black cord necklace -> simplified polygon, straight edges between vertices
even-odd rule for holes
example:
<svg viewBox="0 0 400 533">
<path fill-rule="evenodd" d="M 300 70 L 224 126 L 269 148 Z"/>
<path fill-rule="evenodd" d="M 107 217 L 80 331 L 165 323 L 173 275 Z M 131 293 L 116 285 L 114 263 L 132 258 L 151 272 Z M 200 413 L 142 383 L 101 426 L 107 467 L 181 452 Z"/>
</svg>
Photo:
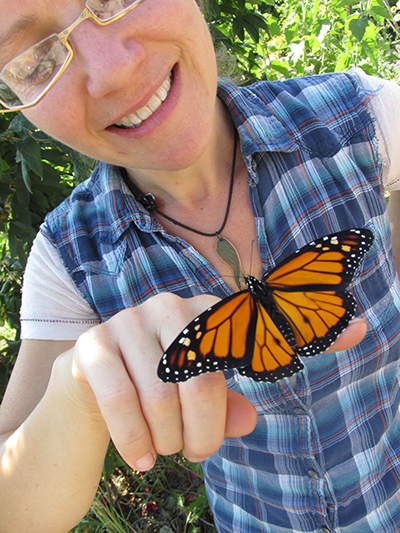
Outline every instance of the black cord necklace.
<svg viewBox="0 0 400 533">
<path fill-rule="evenodd" d="M 229 193 L 225 214 L 221 227 L 216 231 L 212 233 L 209 233 L 201 231 L 186 225 L 176 220 L 162 212 L 157 207 L 154 195 L 151 193 L 146 193 L 145 195 L 135 194 L 137 201 L 149 211 L 155 211 L 160 216 L 166 219 L 174 224 L 199 235 L 207 237 L 213 237 L 217 236 L 219 238 L 226 225 L 230 210 L 235 172 L 236 165 L 237 143 L 237 132 L 235 128 L 234 139 L 234 146 L 232 163 Z"/>
<path fill-rule="evenodd" d="M 129 179 L 125 168 L 120 168 L 123 177 L 138 202 L 149 211 L 154 211 L 160 216 L 166 219 L 176 225 L 194 233 L 206 237 L 217 237 L 216 252 L 222 261 L 229 266 L 233 273 L 237 285 L 239 289 L 243 289 L 243 283 L 244 277 L 242 273 L 242 268 L 239 256 L 235 248 L 230 241 L 221 235 L 226 226 L 230 210 L 233 191 L 234 178 L 235 174 L 238 137 L 236 129 L 234 131 L 234 143 L 229 192 L 224 218 L 221 226 L 217 231 L 210 233 L 201 231 L 186 225 L 176 220 L 162 212 L 158 209 L 154 195 L 151 193 L 142 194 L 136 186 Z"/>
</svg>

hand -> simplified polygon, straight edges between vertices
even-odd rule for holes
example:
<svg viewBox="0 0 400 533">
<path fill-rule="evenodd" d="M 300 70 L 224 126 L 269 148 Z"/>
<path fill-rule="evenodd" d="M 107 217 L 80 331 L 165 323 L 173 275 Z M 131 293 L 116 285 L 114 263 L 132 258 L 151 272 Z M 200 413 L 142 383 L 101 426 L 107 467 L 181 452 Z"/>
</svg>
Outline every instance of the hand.
<svg viewBox="0 0 400 533">
<path fill-rule="evenodd" d="M 243 396 L 226 388 L 225 378 L 221 372 L 205 374 L 179 384 L 165 384 L 158 379 L 156 370 L 162 354 L 176 336 L 192 319 L 218 300 L 211 296 L 200 296 L 189 299 L 182 299 L 173 294 L 163 293 L 148 300 L 142 305 L 124 310 L 107 322 L 90 330 L 79 338 L 74 351 L 74 374 L 77 381 L 83 385 L 86 405 L 95 411 L 99 410 L 106 423 L 111 437 L 119 452 L 129 465 L 139 470 L 147 470 L 154 465 L 156 454 L 167 455 L 181 451 L 190 461 L 201 461 L 219 449 L 224 437 L 237 437 L 250 433 L 256 425 L 256 413 L 254 408 Z M 359 342 L 366 333 L 366 325 L 364 321 L 357 319 L 350 324 L 328 351 L 332 352 L 349 348 Z"/>
<path fill-rule="evenodd" d="M 175 337 L 192 319 L 218 300 L 211 296 L 200 296 L 189 299 L 182 299 L 173 294 L 163 293 L 151 298 L 139 306 L 122 311 L 105 323 L 90 330 L 80 337 L 74 349 L 74 376 L 81 389 L 77 393 L 87 409 L 100 412 L 106 423 L 111 437 L 120 454 L 133 469 L 147 470 L 154 464 L 156 453 L 167 455 L 181 451 L 190 461 L 201 461 L 219 449 L 225 436 L 235 437 L 250 433 L 256 425 L 256 413 L 254 407 L 240 394 L 227 389 L 223 372 L 202 375 L 180 384 L 164 384 L 157 376 L 157 367 L 163 353 Z"/>
</svg>

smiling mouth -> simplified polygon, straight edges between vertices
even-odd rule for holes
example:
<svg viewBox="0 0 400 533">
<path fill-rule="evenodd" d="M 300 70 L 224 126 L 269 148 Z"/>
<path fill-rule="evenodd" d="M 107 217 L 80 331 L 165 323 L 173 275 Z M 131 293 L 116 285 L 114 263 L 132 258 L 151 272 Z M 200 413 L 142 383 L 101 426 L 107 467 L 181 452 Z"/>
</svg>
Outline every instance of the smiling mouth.
<svg viewBox="0 0 400 533">
<path fill-rule="evenodd" d="M 153 115 L 155 111 L 159 108 L 166 99 L 170 91 L 173 81 L 173 71 L 169 75 L 155 92 L 149 100 L 146 105 L 134 112 L 121 119 L 113 125 L 123 129 L 131 129 L 139 127 L 143 122 Z"/>
</svg>

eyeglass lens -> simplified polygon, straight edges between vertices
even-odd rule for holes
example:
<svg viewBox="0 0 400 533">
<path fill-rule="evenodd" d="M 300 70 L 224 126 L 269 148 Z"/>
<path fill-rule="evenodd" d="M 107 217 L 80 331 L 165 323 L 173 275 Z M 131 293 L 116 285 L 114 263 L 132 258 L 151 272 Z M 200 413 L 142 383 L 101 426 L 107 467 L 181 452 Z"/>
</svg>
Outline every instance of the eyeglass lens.
<svg viewBox="0 0 400 533">
<path fill-rule="evenodd" d="M 33 103 L 46 92 L 70 58 L 71 52 L 58 35 L 53 34 L 30 48 L 12 60 L 5 66 L 0 74 L 0 100 L 10 109 Z M 143 0 L 87 0 L 86 5 L 95 18 L 102 22 L 110 22 L 129 8 Z"/>
</svg>

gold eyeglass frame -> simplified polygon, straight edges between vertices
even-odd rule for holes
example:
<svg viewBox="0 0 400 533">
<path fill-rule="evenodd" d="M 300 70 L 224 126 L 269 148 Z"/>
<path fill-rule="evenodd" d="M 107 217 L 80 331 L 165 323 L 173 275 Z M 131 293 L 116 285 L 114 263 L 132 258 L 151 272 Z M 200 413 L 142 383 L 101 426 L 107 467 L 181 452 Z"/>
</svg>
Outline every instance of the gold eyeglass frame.
<svg viewBox="0 0 400 533">
<path fill-rule="evenodd" d="M 34 106 L 43 99 L 43 98 L 55 84 L 67 68 L 72 59 L 74 54 L 73 49 L 68 40 L 71 33 L 75 28 L 85 20 L 89 19 L 101 26 L 107 25 L 121 18 L 140 4 L 144 0 L 135 0 L 132 4 L 119 13 L 105 20 L 100 20 L 86 4 L 84 10 L 72 24 L 58 34 L 52 34 L 34 45 L 30 48 L 33 48 L 45 40 L 56 37 L 62 42 L 68 52 L 68 55 L 59 71 L 38 97 L 35 98 L 33 102 L 19 106 L 16 106 L 11 108 L 0 99 L 0 103 L 7 109 L 0 109 L 0 113 L 14 112 L 33 107 Z M 13 61 L 22 55 L 29 51 L 29 47 L 27 50 L 12 60 Z M 2 72 L 8 65 L 12 62 L 10 62 L 5 65 Z"/>
</svg>

